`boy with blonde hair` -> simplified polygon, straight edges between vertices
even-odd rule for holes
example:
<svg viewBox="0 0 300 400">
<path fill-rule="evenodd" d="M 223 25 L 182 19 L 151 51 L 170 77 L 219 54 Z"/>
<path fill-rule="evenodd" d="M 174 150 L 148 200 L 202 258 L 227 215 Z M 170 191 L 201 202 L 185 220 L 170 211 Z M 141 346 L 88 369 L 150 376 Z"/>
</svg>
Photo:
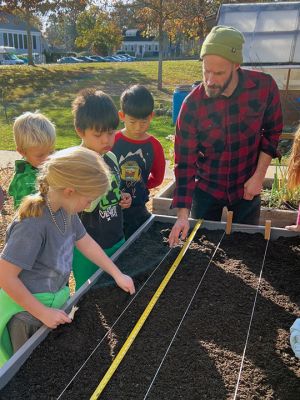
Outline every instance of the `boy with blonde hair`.
<svg viewBox="0 0 300 400">
<path fill-rule="evenodd" d="M 54 150 L 56 136 L 55 127 L 51 121 L 42 114 L 38 112 L 25 112 L 16 119 L 13 126 L 13 133 L 17 151 L 23 156 L 23 160 L 16 160 L 15 165 L 15 173 L 9 187 L 8 192 L 14 199 L 14 207 L 18 208 L 23 198 L 28 195 L 32 194 L 36 192 L 36 178 L 39 171 L 38 168 Z"/>
</svg>

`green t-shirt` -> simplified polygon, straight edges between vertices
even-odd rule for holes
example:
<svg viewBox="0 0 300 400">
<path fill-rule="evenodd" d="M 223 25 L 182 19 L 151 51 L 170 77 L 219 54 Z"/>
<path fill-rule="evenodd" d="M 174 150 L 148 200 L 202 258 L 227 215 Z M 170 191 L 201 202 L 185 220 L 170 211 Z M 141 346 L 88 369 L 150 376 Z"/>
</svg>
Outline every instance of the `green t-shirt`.
<svg viewBox="0 0 300 400">
<path fill-rule="evenodd" d="M 14 198 L 14 205 L 15 209 L 18 208 L 23 198 L 28 195 L 33 194 L 37 192 L 36 184 L 36 180 L 39 170 L 24 160 L 16 160 L 15 165 L 15 173 L 8 190 L 9 195 Z"/>
</svg>

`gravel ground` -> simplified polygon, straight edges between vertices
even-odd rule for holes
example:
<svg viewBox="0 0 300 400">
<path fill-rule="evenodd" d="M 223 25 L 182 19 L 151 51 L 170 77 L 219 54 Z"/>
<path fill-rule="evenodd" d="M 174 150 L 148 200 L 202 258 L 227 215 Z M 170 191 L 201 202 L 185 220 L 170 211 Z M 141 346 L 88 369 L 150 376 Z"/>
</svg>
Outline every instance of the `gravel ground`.
<svg viewBox="0 0 300 400">
<path fill-rule="evenodd" d="M 4 206 L 0 214 L 0 250 L 1 252 L 4 246 L 5 236 L 6 229 L 9 223 L 12 221 L 14 213 L 13 202 L 11 197 L 6 195 L 5 200 Z M 13 167 L 0 167 L 0 180 L 2 189 L 7 190 L 11 179 L 13 175 Z"/>
</svg>

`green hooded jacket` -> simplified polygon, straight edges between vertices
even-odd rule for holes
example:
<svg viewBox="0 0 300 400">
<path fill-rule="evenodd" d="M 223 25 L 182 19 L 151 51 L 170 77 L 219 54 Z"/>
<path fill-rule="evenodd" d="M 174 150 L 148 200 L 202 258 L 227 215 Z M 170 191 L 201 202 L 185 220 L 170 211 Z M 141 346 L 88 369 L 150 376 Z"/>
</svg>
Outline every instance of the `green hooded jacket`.
<svg viewBox="0 0 300 400">
<path fill-rule="evenodd" d="M 15 165 L 15 173 L 13 178 L 9 186 L 8 192 L 10 196 L 14 197 L 14 207 L 16 210 L 19 206 L 23 198 L 28 195 L 33 194 L 37 192 L 36 184 L 36 180 L 39 169 L 34 167 L 26 161 L 22 159 L 23 160 L 16 160 Z"/>
</svg>

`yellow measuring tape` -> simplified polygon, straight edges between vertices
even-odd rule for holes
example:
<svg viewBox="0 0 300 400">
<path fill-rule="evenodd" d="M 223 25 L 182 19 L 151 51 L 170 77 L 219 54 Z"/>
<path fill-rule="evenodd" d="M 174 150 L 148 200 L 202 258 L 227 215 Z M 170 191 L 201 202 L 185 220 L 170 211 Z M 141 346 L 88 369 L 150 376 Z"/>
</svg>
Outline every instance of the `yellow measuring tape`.
<svg viewBox="0 0 300 400">
<path fill-rule="evenodd" d="M 121 349 L 117 355 L 96 389 L 89 400 L 96 400 L 101 394 L 114 373 L 129 349 L 156 303 L 166 286 L 179 264 L 185 254 L 197 231 L 200 227 L 203 221 L 204 220 L 198 220 L 194 228 L 181 250 L 173 264 L 153 296 L 131 332 Z"/>
</svg>

